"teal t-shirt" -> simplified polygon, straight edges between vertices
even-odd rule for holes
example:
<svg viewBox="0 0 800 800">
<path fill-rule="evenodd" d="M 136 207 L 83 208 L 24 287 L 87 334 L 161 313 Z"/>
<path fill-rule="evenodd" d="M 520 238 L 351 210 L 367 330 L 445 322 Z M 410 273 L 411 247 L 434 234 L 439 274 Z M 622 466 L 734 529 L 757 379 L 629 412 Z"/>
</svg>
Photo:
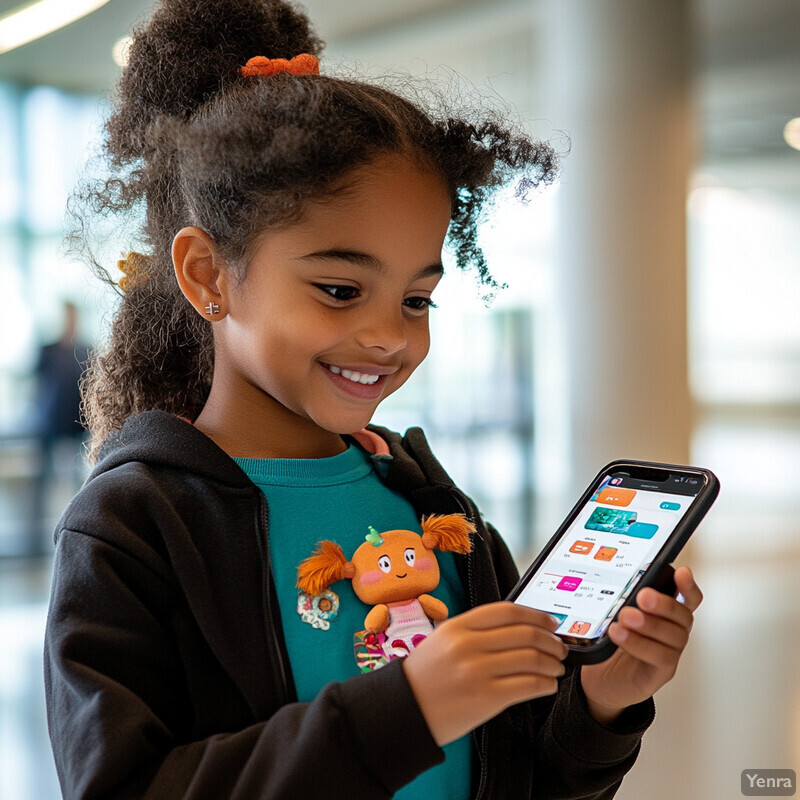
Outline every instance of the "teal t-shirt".
<svg viewBox="0 0 800 800">
<path fill-rule="evenodd" d="M 371 527 L 380 532 L 403 528 L 421 533 L 420 522 L 408 501 L 382 484 L 367 453 L 354 444 L 343 453 L 326 459 L 234 459 L 266 496 L 269 510 L 269 551 L 287 649 L 299 701 L 311 701 L 328 682 L 346 680 L 360 673 L 354 655 L 353 634 L 364 629 L 364 619 L 370 608 L 354 594 L 349 580 L 338 581 L 329 588 L 338 598 L 338 612 L 326 628 L 304 620 L 298 610 L 297 567 L 302 561 L 313 553 L 319 540 L 328 539 L 340 545 L 348 559 L 363 542 Z M 427 771 L 397 793 L 395 798 L 424 798 L 431 800 L 465 800 L 470 796 L 471 758 L 471 738 L 465 737 L 445 746 L 446 761 Z M 452 617 L 468 607 L 453 554 L 436 552 L 441 574 L 439 585 L 431 594 L 445 603 Z"/>
</svg>

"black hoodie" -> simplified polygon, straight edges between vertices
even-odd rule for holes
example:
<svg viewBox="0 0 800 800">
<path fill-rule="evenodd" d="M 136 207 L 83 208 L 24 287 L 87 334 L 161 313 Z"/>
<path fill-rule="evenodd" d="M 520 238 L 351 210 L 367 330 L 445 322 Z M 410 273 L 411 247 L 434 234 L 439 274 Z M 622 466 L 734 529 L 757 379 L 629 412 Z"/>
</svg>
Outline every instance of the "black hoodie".
<svg viewBox="0 0 800 800">
<path fill-rule="evenodd" d="M 386 798 L 443 758 L 428 729 L 398 661 L 369 674 L 326 686 L 311 704 L 296 702 L 268 560 L 269 519 L 265 497 L 228 455 L 186 421 L 156 410 L 130 419 L 104 446 L 99 463 L 58 524 L 52 592 L 45 647 L 45 678 L 50 734 L 65 800 L 122 798 L 224 800 Z M 474 796 L 484 798 L 610 798 L 637 756 L 642 734 L 653 718 L 652 700 L 629 709 L 611 729 L 592 720 L 575 670 L 568 670 L 556 695 L 513 707 L 476 731 Z M 374 456 L 379 473 L 390 487 L 402 493 L 420 514 L 464 512 L 479 526 L 473 553 L 456 559 L 472 606 L 504 598 L 517 580 L 517 571 L 505 545 L 435 460 L 420 429 L 411 429 L 405 437 L 374 427 L 389 444 L 392 456 Z"/>
</svg>

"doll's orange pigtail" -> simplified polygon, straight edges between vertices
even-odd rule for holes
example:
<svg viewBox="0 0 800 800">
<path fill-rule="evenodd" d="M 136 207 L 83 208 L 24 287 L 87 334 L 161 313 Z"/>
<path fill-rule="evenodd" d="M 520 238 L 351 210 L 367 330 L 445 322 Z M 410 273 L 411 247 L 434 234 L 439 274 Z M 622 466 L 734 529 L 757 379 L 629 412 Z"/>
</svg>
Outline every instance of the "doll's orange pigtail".
<svg viewBox="0 0 800 800">
<path fill-rule="evenodd" d="M 422 518 L 421 524 L 423 532 L 422 541 L 425 547 L 430 550 L 435 549 L 465 554 L 473 550 L 470 535 L 476 532 L 476 526 L 462 514 L 451 514 L 449 515 L 433 515 Z"/>
<path fill-rule="evenodd" d="M 335 543 L 327 540 L 319 541 L 314 554 L 302 561 L 298 567 L 298 579 L 296 585 L 301 591 L 310 596 L 315 597 L 319 595 L 335 582 L 344 578 L 352 578 L 356 572 L 353 564 L 347 561 L 341 547 Z"/>
</svg>

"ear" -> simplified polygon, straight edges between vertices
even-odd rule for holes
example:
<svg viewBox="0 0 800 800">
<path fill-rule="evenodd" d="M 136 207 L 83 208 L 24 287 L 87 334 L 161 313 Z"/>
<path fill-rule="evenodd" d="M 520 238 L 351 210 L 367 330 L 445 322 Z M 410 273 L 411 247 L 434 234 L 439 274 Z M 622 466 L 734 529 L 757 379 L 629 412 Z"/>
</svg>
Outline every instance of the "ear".
<svg viewBox="0 0 800 800">
<path fill-rule="evenodd" d="M 213 239 L 204 231 L 198 227 L 190 226 L 180 230 L 174 238 L 172 246 L 172 258 L 177 280 L 183 294 L 199 314 L 210 321 L 221 320 L 227 312 L 226 301 L 227 272 L 222 269 L 223 260 Z"/>
<path fill-rule="evenodd" d="M 318 596 L 332 584 L 344 578 L 353 578 L 355 571 L 353 565 L 347 561 L 340 546 L 334 542 L 325 540 L 318 543 L 317 547 L 313 555 L 301 562 L 298 568 L 298 579 L 296 585 L 302 592 L 311 596 Z"/>
<path fill-rule="evenodd" d="M 426 548 L 463 553 L 469 553 L 472 549 L 470 535 L 476 532 L 475 525 L 462 514 L 453 514 L 449 515 L 431 515 L 422 519 L 421 524 L 423 532 L 422 541 Z"/>
</svg>

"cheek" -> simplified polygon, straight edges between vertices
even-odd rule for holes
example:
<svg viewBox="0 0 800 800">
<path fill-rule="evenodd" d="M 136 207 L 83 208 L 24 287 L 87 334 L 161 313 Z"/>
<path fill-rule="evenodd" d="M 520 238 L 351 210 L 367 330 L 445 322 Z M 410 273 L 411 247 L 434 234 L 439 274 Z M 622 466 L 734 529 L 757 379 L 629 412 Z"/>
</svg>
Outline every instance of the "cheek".
<svg viewBox="0 0 800 800">
<path fill-rule="evenodd" d="M 370 586 L 382 580 L 384 573 L 377 569 L 376 570 L 372 570 L 361 573 L 358 577 L 358 582 L 364 586 Z"/>
<path fill-rule="evenodd" d="M 428 354 L 430 347 L 430 338 L 427 319 L 419 323 L 419 328 L 413 328 L 407 331 L 408 342 L 403 355 L 403 368 L 394 376 L 394 380 L 388 386 L 388 390 L 384 396 L 388 396 L 404 385 Z"/>
<path fill-rule="evenodd" d="M 420 593 L 429 592 L 436 588 L 439 582 L 439 573 L 438 564 L 435 557 L 418 557 L 415 563 L 413 582 L 415 592 Z"/>
<path fill-rule="evenodd" d="M 429 317 L 424 317 L 418 321 L 418 327 L 414 328 L 409 334 L 409 348 L 412 362 L 418 365 L 423 361 L 429 352 L 430 344 Z"/>
<path fill-rule="evenodd" d="M 352 583 L 353 591 L 360 600 L 366 604 L 373 605 L 385 602 L 386 589 L 385 584 L 386 575 L 378 569 L 373 569 L 358 574 Z"/>
</svg>

